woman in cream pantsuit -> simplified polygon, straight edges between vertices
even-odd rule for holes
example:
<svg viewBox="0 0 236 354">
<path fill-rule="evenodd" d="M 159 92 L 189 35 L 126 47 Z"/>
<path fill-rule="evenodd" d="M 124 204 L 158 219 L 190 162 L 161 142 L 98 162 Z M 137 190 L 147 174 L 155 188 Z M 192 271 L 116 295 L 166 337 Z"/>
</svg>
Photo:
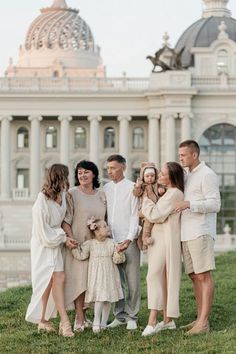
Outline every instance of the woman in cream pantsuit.
<svg viewBox="0 0 236 354">
<path fill-rule="evenodd" d="M 152 231 L 152 236 L 155 242 L 148 249 L 148 268 L 147 281 L 148 307 L 150 311 L 148 324 L 142 334 L 144 336 L 151 335 L 165 329 L 172 329 L 176 328 L 173 318 L 179 317 L 179 293 L 181 274 L 181 252 L 180 229 L 180 213 L 175 212 L 176 203 L 183 200 L 184 180 L 184 173 L 182 168 L 177 162 L 168 162 L 162 167 L 158 180 L 159 183 L 166 186 L 167 190 L 165 194 L 160 198 L 156 204 L 151 200 L 146 197 L 143 202 L 142 213 L 150 222 L 154 223 Z M 163 311 L 163 322 L 157 322 L 158 311 Z"/>
</svg>

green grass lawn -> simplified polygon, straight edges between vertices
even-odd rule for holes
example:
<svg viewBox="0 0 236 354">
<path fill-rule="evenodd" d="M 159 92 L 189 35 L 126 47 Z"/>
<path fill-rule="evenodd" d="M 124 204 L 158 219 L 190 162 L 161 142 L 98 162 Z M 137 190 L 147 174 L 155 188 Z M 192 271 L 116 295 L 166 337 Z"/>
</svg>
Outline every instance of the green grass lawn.
<svg viewBox="0 0 236 354">
<path fill-rule="evenodd" d="M 0 294 L 0 353 L 22 354 L 31 353 L 48 353 L 52 354 L 61 353 L 67 354 L 78 353 L 120 353 L 124 354 L 129 353 L 197 353 L 236 353 L 236 251 L 217 257 L 217 270 L 213 273 L 216 285 L 216 292 L 213 310 L 210 320 L 211 333 L 192 337 L 185 337 L 183 331 L 179 329 L 172 331 L 165 331 L 149 337 L 141 338 L 141 333 L 147 322 L 148 315 L 145 278 L 147 269 L 142 267 L 142 305 L 139 316 L 138 331 L 127 331 L 124 326 L 102 332 L 96 335 L 89 329 L 82 333 L 76 334 L 75 338 L 62 338 L 55 334 L 37 333 L 37 327 L 24 321 L 25 311 L 31 295 L 31 287 L 12 289 Z M 178 327 L 193 320 L 195 313 L 194 300 L 190 280 L 183 274 L 181 289 L 181 311 L 182 315 L 176 322 Z M 54 322 L 58 326 L 58 319 Z M 72 320 L 74 313 L 70 314 Z"/>
</svg>

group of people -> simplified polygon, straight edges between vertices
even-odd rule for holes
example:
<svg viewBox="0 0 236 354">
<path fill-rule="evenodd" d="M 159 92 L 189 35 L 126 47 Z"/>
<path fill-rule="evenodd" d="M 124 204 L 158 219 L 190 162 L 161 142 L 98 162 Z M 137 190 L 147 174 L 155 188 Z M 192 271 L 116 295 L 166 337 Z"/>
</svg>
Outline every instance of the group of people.
<svg viewBox="0 0 236 354">
<path fill-rule="evenodd" d="M 69 189 L 67 165 L 54 164 L 46 172 L 44 184 L 33 207 L 33 221 L 31 245 L 32 285 L 33 291 L 26 315 L 26 320 L 38 324 L 38 331 L 54 332 L 55 328 L 50 319 L 56 316 L 58 311 L 60 317 L 59 334 L 65 337 L 73 337 L 75 332 L 82 332 L 87 327 L 92 326 L 94 334 L 108 328 L 126 325 L 127 330 L 136 330 L 140 306 L 140 250 L 146 249 L 148 261 L 147 288 L 149 316 L 148 323 L 142 333 L 144 337 L 163 330 L 176 328 L 174 319 L 179 317 L 179 292 L 180 288 L 182 257 L 184 261 L 186 272 L 192 280 L 197 309 L 196 316 L 193 322 L 185 326 L 189 335 L 209 332 L 208 320 L 214 295 L 214 285 L 211 272 L 215 268 L 213 247 L 216 231 L 216 214 L 220 208 L 220 197 L 216 174 L 199 159 L 200 151 L 198 143 L 190 139 L 181 143 L 179 147 L 180 164 L 173 162 L 166 162 L 159 172 L 153 163 L 146 163 L 142 165 L 140 177 L 135 184 L 125 177 L 126 159 L 119 154 L 111 155 L 107 160 L 107 170 L 110 181 L 100 190 L 98 167 L 92 162 L 84 160 L 78 163 L 75 170 L 75 187 Z M 94 308 L 94 318 L 92 324 L 86 316 L 86 310 L 91 304 Z M 72 328 L 67 313 L 68 309 L 75 309 L 75 320 Z M 112 303 L 114 319 L 111 323 L 107 324 Z M 161 314 L 163 321 L 158 321 Z"/>
</svg>

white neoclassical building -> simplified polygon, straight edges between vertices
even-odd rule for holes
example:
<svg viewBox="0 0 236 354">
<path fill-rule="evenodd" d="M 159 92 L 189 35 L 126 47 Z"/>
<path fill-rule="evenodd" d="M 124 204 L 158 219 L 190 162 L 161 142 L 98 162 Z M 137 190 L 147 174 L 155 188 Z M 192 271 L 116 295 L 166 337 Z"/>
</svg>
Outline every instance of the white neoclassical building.
<svg viewBox="0 0 236 354">
<path fill-rule="evenodd" d="M 202 157 L 218 174 L 222 196 L 222 210 L 218 218 L 218 232 L 221 232 L 227 223 L 236 234 L 236 20 L 232 18 L 228 5 L 228 0 L 195 0 L 204 2 L 202 17 L 188 27 L 178 40 L 175 49 L 177 53 L 182 52 L 182 62 L 184 69 L 153 73 L 147 78 L 131 78 L 124 76 L 120 78 L 107 77 L 100 53 L 88 24 L 81 18 L 77 9 L 69 8 L 65 0 L 55 0 L 50 7 L 42 9 L 40 14 L 29 27 L 24 44 L 20 47 L 18 60 L 15 65 L 11 58 L 5 76 L 0 78 L 0 158 L 1 162 L 0 177 L 0 247 L 22 243 L 22 247 L 27 244 L 30 233 L 30 211 L 33 201 L 40 189 L 45 168 L 56 162 L 67 164 L 71 172 L 71 181 L 73 185 L 73 170 L 77 162 L 82 159 L 90 159 L 99 166 L 101 177 L 106 178 L 106 159 L 110 154 L 119 152 L 127 158 L 128 168 L 127 173 L 130 178 L 135 179 L 139 171 L 141 162 L 145 160 L 153 161 L 159 166 L 166 161 L 177 160 L 177 146 L 181 140 L 192 138 L 201 143 Z M 168 36 L 164 35 L 162 60 L 167 63 L 171 60 L 168 48 Z"/>
</svg>

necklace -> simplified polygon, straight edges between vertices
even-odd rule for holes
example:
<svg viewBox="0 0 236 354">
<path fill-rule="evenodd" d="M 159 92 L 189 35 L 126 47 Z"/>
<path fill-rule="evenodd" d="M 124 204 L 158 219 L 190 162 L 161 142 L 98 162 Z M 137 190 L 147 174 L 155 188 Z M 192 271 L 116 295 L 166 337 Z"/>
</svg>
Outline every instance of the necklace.
<svg viewBox="0 0 236 354">
<path fill-rule="evenodd" d="M 90 195 L 94 195 L 96 193 L 94 189 L 92 188 L 93 189 L 89 188 L 84 188 L 84 187 L 80 185 L 79 188 L 79 190 L 86 194 Z"/>
</svg>

